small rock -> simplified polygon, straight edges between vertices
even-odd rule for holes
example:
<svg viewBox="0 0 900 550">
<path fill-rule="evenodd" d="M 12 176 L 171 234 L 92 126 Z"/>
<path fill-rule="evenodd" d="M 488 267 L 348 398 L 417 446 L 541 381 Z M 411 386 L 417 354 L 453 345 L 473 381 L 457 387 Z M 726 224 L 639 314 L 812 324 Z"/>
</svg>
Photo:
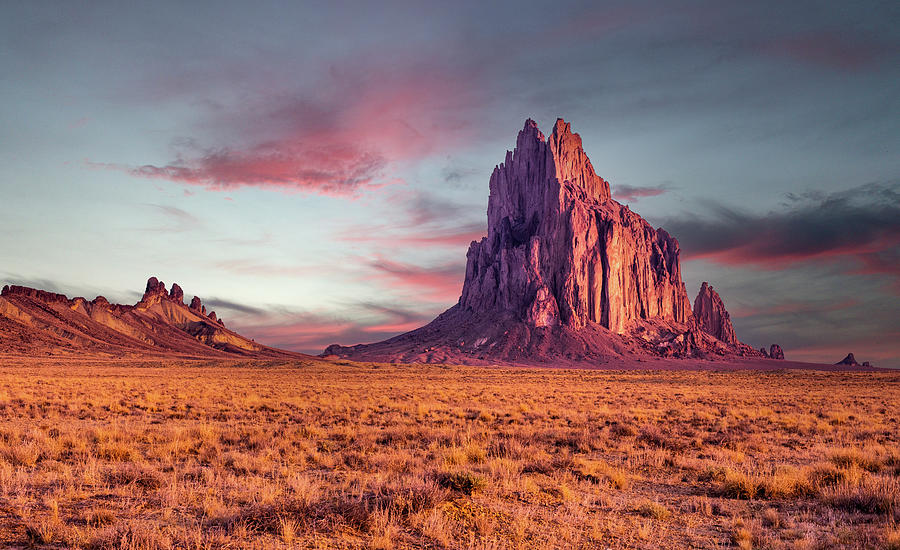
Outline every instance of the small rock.
<svg viewBox="0 0 900 550">
<path fill-rule="evenodd" d="M 773 359 L 784 360 L 784 354 L 783 350 L 780 345 L 776 344 L 772 344 L 769 352 L 769 356 Z"/>
</svg>

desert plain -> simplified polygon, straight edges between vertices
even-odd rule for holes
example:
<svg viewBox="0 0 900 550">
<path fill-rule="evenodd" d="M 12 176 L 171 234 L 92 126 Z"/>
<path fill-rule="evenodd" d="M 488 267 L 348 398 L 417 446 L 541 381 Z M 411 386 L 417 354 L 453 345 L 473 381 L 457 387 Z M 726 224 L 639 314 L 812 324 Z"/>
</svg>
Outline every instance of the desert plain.
<svg viewBox="0 0 900 550">
<path fill-rule="evenodd" d="M 900 548 L 900 373 L 737 369 L 687 359 L 634 364 L 632 370 L 603 370 L 437 365 L 391 365 L 317 360 L 47 359 L 0 358 L 0 546 L 15 548 L 421 548 L 444 549 L 542 548 Z"/>
</svg>

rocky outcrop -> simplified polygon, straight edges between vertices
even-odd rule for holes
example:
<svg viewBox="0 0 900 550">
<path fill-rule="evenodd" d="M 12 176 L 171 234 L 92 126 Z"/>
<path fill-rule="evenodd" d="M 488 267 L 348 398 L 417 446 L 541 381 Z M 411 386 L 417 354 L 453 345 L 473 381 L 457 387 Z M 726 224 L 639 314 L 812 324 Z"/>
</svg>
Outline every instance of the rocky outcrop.
<svg viewBox="0 0 900 550">
<path fill-rule="evenodd" d="M 65 295 L 28 287 L 17 285 L 5 285 L 0 293 L 0 296 L 19 296 L 31 298 L 47 303 L 65 303 L 69 301 Z"/>
<path fill-rule="evenodd" d="M 202 305 L 201 299 L 195 295 L 191 300 L 189 308 L 195 311 L 203 312 L 205 308 Z"/>
<path fill-rule="evenodd" d="M 856 360 L 853 353 L 849 353 L 845 358 L 834 364 L 838 365 L 853 366 L 861 366 Z"/>
<path fill-rule="evenodd" d="M 773 359 L 780 360 L 784 360 L 785 356 L 783 350 L 780 345 L 776 344 L 771 344 L 768 356 Z"/>
<path fill-rule="evenodd" d="M 693 315 L 700 329 L 727 344 L 736 345 L 738 341 L 728 313 L 720 296 L 707 282 L 703 282 L 693 304 Z"/>
<path fill-rule="evenodd" d="M 266 347 L 225 328 L 224 323 L 213 314 L 211 318 L 204 315 L 198 297 L 192 303 L 192 308 L 184 305 L 182 288 L 175 283 L 168 293 L 164 283 L 152 276 L 147 282 L 141 301 L 134 305 L 112 304 L 101 295 L 90 301 L 80 297 L 69 299 L 64 295 L 16 285 L 4 285 L 0 299 L 0 353 L 31 355 L 96 355 L 122 357 L 147 356 L 309 358 L 305 355 Z"/>
<path fill-rule="evenodd" d="M 559 119 L 547 141 L 531 119 L 518 134 L 515 151 L 507 153 L 505 162 L 495 168 L 491 177 L 488 210 L 488 236 L 469 246 L 466 274 L 459 306 L 465 311 L 478 315 L 505 312 L 536 327 L 562 325 L 578 329 L 594 322 L 616 333 L 626 333 L 630 320 L 659 318 L 684 323 L 690 315 L 689 302 L 681 278 L 678 242 L 662 229 L 655 229 L 638 215 L 610 198 L 609 184 L 597 175 L 582 148 L 580 136 L 572 133 L 570 125 Z"/>
<path fill-rule="evenodd" d="M 166 288 L 164 283 L 160 281 L 155 277 L 150 277 L 147 282 L 142 300 L 144 302 L 149 301 L 158 296 L 167 296 Z"/>
<path fill-rule="evenodd" d="M 184 293 L 181 287 L 177 283 L 173 283 L 169 294 L 169 299 L 180 304 L 183 303 Z"/>
</svg>

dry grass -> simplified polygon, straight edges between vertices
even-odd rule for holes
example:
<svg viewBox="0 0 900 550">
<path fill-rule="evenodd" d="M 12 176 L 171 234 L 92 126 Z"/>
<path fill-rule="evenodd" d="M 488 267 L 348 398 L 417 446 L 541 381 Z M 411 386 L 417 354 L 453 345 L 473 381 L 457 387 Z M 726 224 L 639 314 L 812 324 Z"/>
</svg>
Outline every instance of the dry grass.
<svg viewBox="0 0 900 550">
<path fill-rule="evenodd" d="M 672 548 L 899 548 L 900 511 L 900 375 L 885 373 L 616 372 L 312 363 L 64 363 L 6 360 L 0 364 L 0 546 L 96 548 L 562 548 L 585 547 Z"/>
</svg>

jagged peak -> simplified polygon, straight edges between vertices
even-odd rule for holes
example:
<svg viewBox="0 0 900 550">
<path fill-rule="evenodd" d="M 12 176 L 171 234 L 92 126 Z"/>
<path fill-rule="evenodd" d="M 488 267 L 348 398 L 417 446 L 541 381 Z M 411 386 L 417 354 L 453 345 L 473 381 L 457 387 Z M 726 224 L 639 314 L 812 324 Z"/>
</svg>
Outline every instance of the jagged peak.
<svg viewBox="0 0 900 550">
<path fill-rule="evenodd" d="M 569 182 L 581 189 L 589 196 L 597 200 L 604 201 L 611 198 L 609 183 L 597 175 L 588 157 L 583 149 L 582 140 L 579 134 L 572 132 L 570 124 L 561 118 L 557 118 L 553 131 L 548 139 L 548 145 L 553 156 L 555 167 L 555 176 L 561 182 Z"/>
<path fill-rule="evenodd" d="M 704 281 L 701 286 L 693 305 L 693 314 L 700 328 L 705 332 L 726 343 L 736 345 L 738 341 L 730 317 L 720 296 L 709 283 Z"/>
<path fill-rule="evenodd" d="M 164 282 L 160 281 L 157 277 L 153 276 L 148 279 L 144 294 L 141 301 L 145 302 L 155 296 L 165 296 L 168 294 Z"/>
<path fill-rule="evenodd" d="M 529 118 L 525 122 L 523 129 L 519 132 L 517 137 L 515 151 L 517 155 L 527 154 L 531 151 L 536 151 L 540 154 L 540 150 L 545 142 L 545 137 L 534 120 Z"/>
<path fill-rule="evenodd" d="M 178 303 L 183 303 L 184 294 L 182 289 L 177 283 L 173 283 L 169 294 L 169 298 L 174 301 Z"/>
<path fill-rule="evenodd" d="M 563 118 L 557 118 L 554 127 L 552 134 L 553 135 L 559 136 L 567 134 L 572 134 L 571 129 L 571 123 L 566 122 Z"/>
</svg>

